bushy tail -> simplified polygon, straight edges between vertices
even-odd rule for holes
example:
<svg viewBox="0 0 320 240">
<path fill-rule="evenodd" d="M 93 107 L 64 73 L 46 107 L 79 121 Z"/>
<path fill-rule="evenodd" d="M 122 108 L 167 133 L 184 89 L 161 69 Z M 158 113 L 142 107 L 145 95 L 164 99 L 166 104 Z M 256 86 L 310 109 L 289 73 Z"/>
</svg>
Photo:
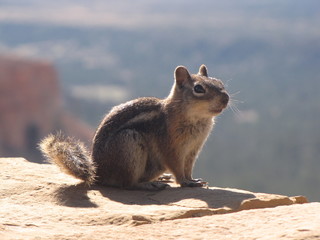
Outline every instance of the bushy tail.
<svg viewBox="0 0 320 240">
<path fill-rule="evenodd" d="M 54 163 L 59 166 L 62 171 L 84 181 L 89 185 L 93 184 L 95 180 L 96 167 L 92 160 L 88 151 L 82 142 L 74 140 L 74 139 L 69 137 L 65 137 L 60 133 L 54 135 L 50 135 L 45 138 L 39 143 L 39 147 L 43 154 L 48 160 L 50 162 Z"/>
</svg>

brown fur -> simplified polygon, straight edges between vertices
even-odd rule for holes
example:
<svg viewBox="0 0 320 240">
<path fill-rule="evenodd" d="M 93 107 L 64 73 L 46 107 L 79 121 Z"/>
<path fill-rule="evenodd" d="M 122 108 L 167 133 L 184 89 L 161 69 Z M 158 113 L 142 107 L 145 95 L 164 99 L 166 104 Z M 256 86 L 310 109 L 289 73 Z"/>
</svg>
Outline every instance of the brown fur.
<svg viewBox="0 0 320 240">
<path fill-rule="evenodd" d="M 77 178 L 84 180 L 87 185 L 93 184 L 95 180 L 96 167 L 94 163 L 90 157 L 89 153 L 84 145 L 80 142 L 73 139 L 69 137 L 65 137 L 60 133 L 54 135 L 51 134 L 42 140 L 39 145 L 40 149 L 49 162 L 54 163 L 59 166 L 61 170 L 68 174 L 72 175 Z"/>
<path fill-rule="evenodd" d="M 177 182 L 182 186 L 203 186 L 202 182 L 192 179 L 192 170 L 196 159 L 214 124 L 214 117 L 219 114 L 227 105 L 229 98 L 220 80 L 208 77 L 207 68 L 202 64 L 198 74 L 190 75 L 187 69 L 181 65 L 175 69 L 175 82 L 169 95 L 166 99 L 148 98 L 141 98 L 133 100 L 115 107 L 108 113 L 99 126 L 94 137 L 91 157 L 84 153 L 81 156 L 82 147 L 76 148 L 79 143 L 71 143 L 71 141 L 55 140 L 48 144 L 43 144 L 49 140 L 44 140 L 40 150 L 68 173 L 91 183 L 93 178 L 97 184 L 135 189 L 157 190 L 166 187 L 166 183 L 152 182 L 166 171 L 170 171 L 175 177 Z M 72 146 L 73 155 L 83 157 L 82 161 L 73 158 L 72 153 L 67 154 L 55 147 L 63 142 Z M 86 171 L 87 175 L 77 169 L 77 165 L 69 162 L 80 162 L 91 171 Z M 199 85 L 200 91 L 195 89 L 195 85 Z"/>
</svg>

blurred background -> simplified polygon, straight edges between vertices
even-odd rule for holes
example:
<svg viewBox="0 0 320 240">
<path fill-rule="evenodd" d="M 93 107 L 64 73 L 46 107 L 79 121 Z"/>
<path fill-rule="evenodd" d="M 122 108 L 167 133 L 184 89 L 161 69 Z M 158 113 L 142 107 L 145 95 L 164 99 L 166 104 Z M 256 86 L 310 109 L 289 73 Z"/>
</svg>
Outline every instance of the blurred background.
<svg viewBox="0 0 320 240">
<path fill-rule="evenodd" d="M 122 102 L 142 96 L 166 97 L 173 83 L 173 71 L 177 65 L 184 65 L 195 74 L 201 64 L 207 64 L 209 75 L 222 79 L 225 83 L 234 100 L 234 111 L 230 108 L 218 117 L 216 126 L 196 164 L 194 176 L 208 180 L 211 186 L 234 187 L 255 191 L 294 195 L 305 195 L 312 201 L 320 201 L 320 38 L 320 2 L 316 0 L 303 1 L 293 0 L 260 0 L 225 1 L 207 0 L 190 1 L 182 0 L 138 0 L 134 1 L 100 0 L 57 0 L 53 1 L 37 0 L 0 0 L 0 157 L 26 157 L 29 161 L 40 162 L 44 161 L 36 147 L 41 138 L 51 132 L 60 130 L 89 144 L 96 128 L 106 112 L 113 106 Z"/>
</svg>

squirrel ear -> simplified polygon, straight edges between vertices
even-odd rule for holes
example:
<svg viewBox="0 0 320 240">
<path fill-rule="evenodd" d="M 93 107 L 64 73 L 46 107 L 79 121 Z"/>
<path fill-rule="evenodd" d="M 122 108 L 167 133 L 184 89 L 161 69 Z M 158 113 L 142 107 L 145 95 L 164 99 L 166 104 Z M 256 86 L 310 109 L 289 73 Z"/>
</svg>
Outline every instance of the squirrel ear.
<svg viewBox="0 0 320 240">
<path fill-rule="evenodd" d="M 182 86 L 184 82 L 189 80 L 191 77 L 186 67 L 182 66 L 178 66 L 175 70 L 174 75 L 176 83 L 180 86 Z"/>
<path fill-rule="evenodd" d="M 208 72 L 207 67 L 203 64 L 202 64 L 199 69 L 199 73 L 198 74 L 202 76 L 208 77 Z"/>
</svg>

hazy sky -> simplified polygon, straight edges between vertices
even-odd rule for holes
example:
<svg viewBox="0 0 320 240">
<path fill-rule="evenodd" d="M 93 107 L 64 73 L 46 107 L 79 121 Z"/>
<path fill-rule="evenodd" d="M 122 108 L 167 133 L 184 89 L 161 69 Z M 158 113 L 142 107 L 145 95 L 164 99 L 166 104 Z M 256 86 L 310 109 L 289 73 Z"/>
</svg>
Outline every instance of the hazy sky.
<svg viewBox="0 0 320 240">
<path fill-rule="evenodd" d="M 73 1 L 71 0 L 57 0 L 53 1 L 39 0 L 8 0 L 4 1 L 0 1 L 0 21 L 11 22 L 27 22 L 48 23 L 62 25 L 85 26 L 109 26 L 125 28 L 158 27 L 184 27 L 223 28 L 236 30 L 245 26 L 257 31 L 262 28 L 265 29 L 277 29 L 281 31 L 290 25 L 292 32 L 312 32 L 315 34 L 320 34 L 317 27 L 309 23 L 320 22 L 320 2 L 315 0 L 305 1 L 289 1 L 263 0 L 259 1 L 249 0 L 238 1 L 234 0 L 226 1 L 205 0 L 193 1 L 177 0 L 173 1 L 167 0 L 156 1 L 140 0 L 133 1 L 127 0 L 118 1 L 114 0 L 109 1 L 97 0 L 86 1 L 82 0 Z"/>
</svg>

